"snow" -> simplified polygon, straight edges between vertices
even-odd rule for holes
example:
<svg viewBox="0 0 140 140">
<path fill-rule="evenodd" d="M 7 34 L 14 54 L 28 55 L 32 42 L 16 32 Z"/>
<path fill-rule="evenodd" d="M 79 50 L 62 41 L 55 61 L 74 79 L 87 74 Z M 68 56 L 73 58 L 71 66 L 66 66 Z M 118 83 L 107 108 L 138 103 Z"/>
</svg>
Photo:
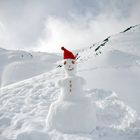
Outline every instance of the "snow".
<svg viewBox="0 0 140 140">
<path fill-rule="evenodd" d="M 0 66 L 1 64 L 0 71 L 0 84 L 2 87 L 7 85 L 21 81 L 35 76 L 51 70 L 52 69 L 56 66 L 56 62 L 60 59 L 60 57 L 54 54 L 45 53 L 33 52 L 27 52 L 19 50 L 19 51 L 8 50 L 0 49 Z"/>
<path fill-rule="evenodd" d="M 36 131 L 32 130 L 34 131 L 27 131 L 26 133 L 26 131 L 22 133 L 21 133 L 17 136 L 17 140 L 50 140 L 50 138 L 47 134 L 42 132 Z"/>
<path fill-rule="evenodd" d="M 57 101 L 51 105 L 48 115 L 49 116 L 47 119 L 47 129 L 50 130 L 55 129 L 61 131 L 59 132 L 70 133 L 89 133 L 93 131 L 95 129 L 96 125 L 95 109 L 96 109 L 94 105 L 87 101 L 88 102 L 75 102 L 61 101 Z"/>
<path fill-rule="evenodd" d="M 140 26 L 136 26 L 136 27 L 124 33 L 121 33 L 111 36 L 105 46 L 101 46 L 101 48 L 97 51 L 98 55 L 95 54 L 95 49 L 99 46 L 105 41 L 101 42 L 100 42 L 91 47 L 81 51 L 79 54 L 80 58 L 79 59 L 79 64 L 78 69 L 79 75 L 81 75 L 86 79 L 87 83 L 87 88 L 98 88 L 109 89 L 113 91 L 117 92 L 118 96 L 127 104 L 128 104 L 133 108 L 140 114 L 140 107 L 139 109 L 140 104 L 139 100 L 140 96 L 139 88 L 140 78 L 140 64 L 139 66 L 140 58 L 140 43 L 139 39 L 140 33 Z"/>
<path fill-rule="evenodd" d="M 80 51 L 79 55 L 80 57 L 77 62 L 77 75 L 85 78 L 87 83 L 84 92 L 89 99 L 96 105 L 96 129 L 90 132 L 73 132 L 69 133 L 54 129 L 48 131 L 46 127 L 46 116 L 47 118 L 51 106 L 60 99 L 61 89 L 55 85 L 57 80 L 64 79 L 64 70 L 60 67 L 56 68 L 57 64 L 61 58 L 53 54 L 33 53 L 36 61 L 38 59 L 37 65 L 44 62 L 50 62 L 50 65 L 46 66 L 46 70 L 43 70 L 38 76 L 32 75 L 29 80 L 24 75 L 22 80 L 6 85 L 0 89 L 0 140 L 94 140 L 118 140 L 140 140 L 140 134 L 139 97 L 140 69 L 139 61 L 140 55 L 139 50 L 140 43 L 139 39 L 140 31 L 140 27 L 137 26 L 124 33 L 120 33 L 110 37 L 106 45 L 100 48 L 101 54 L 97 56 L 95 53 L 95 49 L 101 42 L 97 43 L 93 48 L 87 48 Z M 29 65 L 31 57 L 28 55 L 26 60 L 19 61 L 20 59 L 19 51 L 16 52 L 0 49 L 0 73 L 2 76 L 2 72 L 5 67 L 21 61 L 25 67 L 27 62 Z M 85 113 L 86 108 L 82 104 L 79 109 L 74 106 L 75 112 L 83 109 Z M 79 114 L 79 121 L 87 115 L 87 114 Z M 58 105 L 62 105 L 61 101 Z M 24 68 L 19 66 L 21 69 Z M 35 65 L 35 60 L 33 64 Z M 85 121 L 90 121 L 91 119 Z"/>
</svg>

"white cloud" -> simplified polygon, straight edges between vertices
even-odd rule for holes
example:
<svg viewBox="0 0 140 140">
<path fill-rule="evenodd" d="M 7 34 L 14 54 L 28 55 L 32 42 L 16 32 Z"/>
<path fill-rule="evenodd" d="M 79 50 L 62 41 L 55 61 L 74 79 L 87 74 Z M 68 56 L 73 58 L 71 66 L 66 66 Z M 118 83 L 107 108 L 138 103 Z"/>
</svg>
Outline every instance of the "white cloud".
<svg viewBox="0 0 140 140">
<path fill-rule="evenodd" d="M 116 33 L 132 25 L 140 23 L 140 7 L 140 0 L 112 0 L 101 0 L 103 1 L 93 0 L 94 1 L 89 0 L 85 1 L 85 0 L 41 0 L 40 1 L 34 0 L 26 0 L 22 1 L 16 0 L 12 1 L 8 0 L 6 1 L 0 1 L 0 22 L 4 24 L 0 27 L 3 31 L 0 31 L 0 46 L 5 48 L 16 49 L 31 49 L 50 52 L 59 51 L 61 46 L 63 45 L 70 49 L 76 49 L 88 46 L 95 42 L 105 38 L 109 35 Z"/>
</svg>

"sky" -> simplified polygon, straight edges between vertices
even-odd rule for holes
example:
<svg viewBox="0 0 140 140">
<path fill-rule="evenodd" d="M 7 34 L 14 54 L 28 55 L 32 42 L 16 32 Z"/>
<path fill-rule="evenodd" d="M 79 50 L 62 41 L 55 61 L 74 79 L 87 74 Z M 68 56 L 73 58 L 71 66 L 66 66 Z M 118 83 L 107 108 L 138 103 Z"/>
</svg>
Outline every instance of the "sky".
<svg viewBox="0 0 140 140">
<path fill-rule="evenodd" d="M 0 47 L 7 49 L 29 50 L 51 52 L 59 52 L 62 45 L 71 50 L 76 50 L 82 48 L 87 47 L 94 43 L 99 41 L 111 35 L 119 32 L 132 25 L 140 24 L 140 0 L 0 0 Z"/>
</svg>

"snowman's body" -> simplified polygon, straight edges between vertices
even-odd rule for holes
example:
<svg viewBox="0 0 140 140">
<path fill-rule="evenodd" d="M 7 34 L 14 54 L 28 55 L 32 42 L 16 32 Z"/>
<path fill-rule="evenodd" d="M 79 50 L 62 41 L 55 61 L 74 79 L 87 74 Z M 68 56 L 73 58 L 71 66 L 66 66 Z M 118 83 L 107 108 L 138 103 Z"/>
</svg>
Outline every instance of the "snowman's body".
<svg viewBox="0 0 140 140">
<path fill-rule="evenodd" d="M 74 62 L 71 62 L 74 60 L 69 59 L 67 60 L 65 60 L 64 64 L 66 75 L 67 76 L 63 79 L 59 80 L 57 84 L 61 89 L 61 95 L 60 95 L 58 100 L 51 105 L 50 108 L 47 118 L 47 129 L 52 130 L 50 129 L 55 129 L 64 132 L 69 133 L 73 133 L 78 132 L 78 133 L 82 132 L 83 133 L 90 132 L 94 130 L 96 126 L 96 114 L 95 107 L 94 103 L 92 103 L 89 97 L 87 97 L 83 89 L 83 85 L 85 84 L 85 80 L 81 77 L 77 76 L 75 76 L 75 66 Z"/>
<path fill-rule="evenodd" d="M 60 99 L 62 100 L 73 101 L 80 100 L 84 99 L 84 95 L 83 86 L 85 84 L 85 80 L 83 78 L 76 76 L 70 76 L 72 77 L 67 77 L 59 81 L 58 82 L 59 87 L 61 87 L 61 94 Z"/>
</svg>

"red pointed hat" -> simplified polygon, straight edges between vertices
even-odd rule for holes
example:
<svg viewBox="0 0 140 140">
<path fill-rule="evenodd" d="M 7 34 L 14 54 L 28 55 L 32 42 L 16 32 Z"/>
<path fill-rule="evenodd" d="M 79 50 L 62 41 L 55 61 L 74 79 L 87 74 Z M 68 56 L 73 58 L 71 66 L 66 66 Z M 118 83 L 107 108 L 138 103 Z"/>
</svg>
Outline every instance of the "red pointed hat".
<svg viewBox="0 0 140 140">
<path fill-rule="evenodd" d="M 64 47 L 60 47 L 62 48 L 60 49 L 64 51 L 64 59 L 75 59 L 75 58 L 74 54 L 65 48 Z"/>
</svg>

